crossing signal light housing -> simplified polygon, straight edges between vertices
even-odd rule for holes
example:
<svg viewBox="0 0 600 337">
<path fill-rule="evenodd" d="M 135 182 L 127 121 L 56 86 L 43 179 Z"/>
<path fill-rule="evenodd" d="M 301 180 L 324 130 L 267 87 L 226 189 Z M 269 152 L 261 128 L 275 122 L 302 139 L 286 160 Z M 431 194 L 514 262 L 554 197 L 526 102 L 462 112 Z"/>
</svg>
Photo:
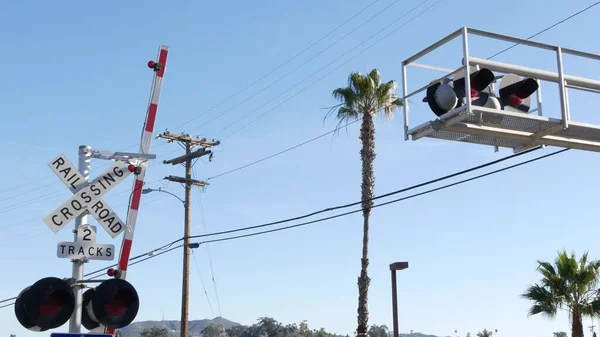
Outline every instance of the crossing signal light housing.
<svg viewBox="0 0 600 337">
<path fill-rule="evenodd" d="M 108 328 L 121 328 L 130 324 L 135 318 L 139 309 L 139 297 L 134 287 L 128 282 L 122 279 L 110 279 L 103 282 L 94 289 L 87 290 L 83 295 L 82 325 L 89 330 L 95 329 L 101 325 Z"/>
<path fill-rule="evenodd" d="M 130 172 L 131 172 L 135 175 L 139 175 L 141 172 L 141 166 L 138 166 L 131 164 L 127 167 Z"/>
<path fill-rule="evenodd" d="M 535 79 L 529 78 L 524 79 L 517 75 L 509 73 L 503 76 L 502 80 L 500 81 L 499 92 L 500 103 L 503 110 L 528 113 L 531 106 L 531 95 L 539 89 L 539 84 Z"/>
<path fill-rule="evenodd" d="M 428 87 L 426 91 L 426 97 L 422 100 L 428 103 L 431 110 L 439 117 L 451 110 L 459 107 L 466 103 L 465 82 L 464 77 L 460 77 L 453 80 L 442 83 L 438 82 Z M 488 87 L 495 79 L 493 72 L 486 68 L 482 68 L 471 73 L 469 77 L 471 87 L 471 91 L 468 96 L 471 101 L 472 105 L 494 108 L 500 108 L 500 105 L 496 97 L 494 97 Z"/>
<path fill-rule="evenodd" d="M 70 285 L 65 281 L 61 279 L 53 277 L 47 277 L 39 280 L 29 287 L 25 288 L 16 299 L 14 307 L 16 318 L 22 326 L 32 331 L 45 331 L 51 329 L 57 328 L 65 324 L 71 316 L 75 306 L 75 297 Z"/>
</svg>

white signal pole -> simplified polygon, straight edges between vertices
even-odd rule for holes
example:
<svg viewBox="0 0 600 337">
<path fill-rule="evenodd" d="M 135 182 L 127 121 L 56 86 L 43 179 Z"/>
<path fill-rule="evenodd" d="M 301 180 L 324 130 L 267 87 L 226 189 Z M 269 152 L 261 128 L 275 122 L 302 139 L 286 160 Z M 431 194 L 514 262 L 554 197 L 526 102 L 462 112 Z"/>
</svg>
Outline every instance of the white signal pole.
<svg viewBox="0 0 600 337">
<path fill-rule="evenodd" d="M 69 333 L 81 333 L 82 305 L 82 289 L 80 285 L 76 283 L 73 287 L 73 291 L 75 296 L 75 307 L 69 323 Z M 91 147 L 86 145 L 81 145 L 79 148 L 78 170 L 84 178 L 86 182 L 89 181 L 90 165 L 92 153 Z M 84 275 L 84 267 L 85 259 L 74 259 L 72 268 L 72 277 L 75 281 L 82 280 Z M 76 216 L 74 234 L 74 242 L 78 241 L 78 234 L 79 227 L 87 223 L 87 212 L 85 212 L 81 215 L 77 217 Z"/>
</svg>

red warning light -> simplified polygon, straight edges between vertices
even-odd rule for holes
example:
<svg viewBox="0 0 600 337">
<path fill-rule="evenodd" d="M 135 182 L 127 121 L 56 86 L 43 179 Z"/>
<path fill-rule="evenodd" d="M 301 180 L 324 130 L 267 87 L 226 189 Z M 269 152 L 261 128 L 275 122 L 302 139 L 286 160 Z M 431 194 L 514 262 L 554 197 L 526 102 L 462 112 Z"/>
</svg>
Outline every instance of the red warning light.
<svg viewBox="0 0 600 337">
<path fill-rule="evenodd" d="M 151 60 L 152 61 L 148 61 L 147 66 L 152 69 L 156 67 L 156 63 L 155 62 Z"/>
<path fill-rule="evenodd" d="M 62 308 L 66 304 L 64 297 L 66 296 L 58 291 L 54 291 L 51 295 L 44 299 L 40 302 L 39 307 L 41 313 L 46 316 L 53 316 L 57 314 Z"/>
<path fill-rule="evenodd" d="M 132 164 L 128 165 L 128 170 L 131 172 L 135 172 L 136 168 L 136 166 Z"/>
<path fill-rule="evenodd" d="M 109 300 L 104 306 L 105 311 L 111 316 L 119 316 L 126 312 L 128 308 L 128 302 L 126 296 L 119 291 L 116 296 Z"/>
<path fill-rule="evenodd" d="M 107 271 L 107 275 L 111 277 L 113 277 L 115 274 L 115 269 L 111 268 L 110 267 Z"/>
<path fill-rule="evenodd" d="M 508 98 L 510 102 L 513 106 L 518 106 L 524 103 L 524 99 L 517 96 L 513 94 L 514 95 L 510 95 Z"/>
<path fill-rule="evenodd" d="M 478 91 L 475 89 L 471 88 L 471 98 L 475 98 L 479 96 L 479 91 Z"/>
</svg>

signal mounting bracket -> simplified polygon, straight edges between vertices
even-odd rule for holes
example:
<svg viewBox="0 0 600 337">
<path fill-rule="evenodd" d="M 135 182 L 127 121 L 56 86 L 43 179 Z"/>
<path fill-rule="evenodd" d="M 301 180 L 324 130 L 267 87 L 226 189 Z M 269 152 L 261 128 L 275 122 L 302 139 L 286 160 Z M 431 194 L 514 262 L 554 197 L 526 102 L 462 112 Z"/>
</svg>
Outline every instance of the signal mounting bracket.
<svg viewBox="0 0 600 337">
<path fill-rule="evenodd" d="M 410 138 L 414 141 L 425 137 L 492 146 L 508 148 L 518 152 L 537 146 L 552 146 L 600 152 L 600 125 L 572 121 L 569 103 L 568 89 L 600 93 L 600 80 L 568 75 L 563 70 L 563 55 L 570 55 L 600 61 L 600 55 L 585 52 L 470 28 L 463 27 L 403 61 L 402 72 L 404 127 L 405 142 Z M 537 86 L 533 83 L 536 95 L 536 108 L 515 109 L 504 102 L 500 105 L 488 104 L 478 104 L 474 98 L 458 100 L 457 104 L 444 104 L 453 107 L 438 114 L 437 118 L 413 127 L 409 125 L 410 98 L 452 78 L 457 82 L 457 78 L 466 78 L 470 76 L 471 81 L 464 81 L 462 90 L 453 90 L 464 93 L 473 92 L 473 72 L 484 68 L 493 72 L 495 76 L 484 93 L 490 97 L 501 98 L 503 89 L 516 76 L 528 77 L 527 83 L 537 82 Z M 556 56 L 557 72 L 509 64 L 470 56 L 468 38 L 470 34 L 554 52 Z M 414 63 L 419 59 L 458 37 L 462 38 L 463 60 L 462 65 L 455 69 L 451 69 Z M 442 72 L 446 74 L 409 93 L 408 89 L 407 70 L 408 66 L 418 67 Z M 544 106 L 544 111 L 554 108 L 560 111 L 560 118 L 546 117 L 542 113 L 541 86 L 542 81 L 558 83 L 559 106 Z M 506 83 L 500 82 L 500 95 L 493 92 L 495 83 L 505 78 Z M 529 95 L 524 99 L 529 100 Z"/>
</svg>

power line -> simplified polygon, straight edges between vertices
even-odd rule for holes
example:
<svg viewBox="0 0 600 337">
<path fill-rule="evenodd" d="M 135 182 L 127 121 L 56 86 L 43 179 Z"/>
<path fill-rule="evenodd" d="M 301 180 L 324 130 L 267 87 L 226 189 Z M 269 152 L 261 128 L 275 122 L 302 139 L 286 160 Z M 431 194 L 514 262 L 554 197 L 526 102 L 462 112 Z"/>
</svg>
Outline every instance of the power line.
<svg viewBox="0 0 600 337">
<path fill-rule="evenodd" d="M 219 295 L 217 286 L 216 282 L 212 256 L 211 255 L 210 247 L 206 246 L 209 263 L 212 281 L 215 294 L 216 301 L 222 328 L 225 330 Z M 205 233 L 208 232 L 206 224 L 203 205 L 201 199 L 201 195 L 202 189 L 196 185 L 198 193 L 198 204 L 200 212 L 201 223 L 204 229 Z M 195 168 L 193 168 L 193 173 L 197 178 L 197 174 Z"/>
<path fill-rule="evenodd" d="M 569 20 L 574 17 L 579 15 L 596 6 L 600 4 L 600 1 L 597 2 L 569 16 L 544 29 L 529 37 L 525 40 L 529 40 L 555 27 Z M 488 60 L 513 48 L 518 45 L 520 43 L 516 43 L 511 46 L 489 57 Z"/>
<path fill-rule="evenodd" d="M 266 103 L 244 115 L 228 125 L 220 131 L 222 131 L 226 129 L 249 116 L 263 107 L 272 102 L 319 73 L 370 40 L 416 10 L 430 0 L 424 0 L 381 29 L 350 49 L 340 56 L 311 74 Z M 438 0 L 438 1 L 390 32 L 381 39 L 372 44 L 334 69 L 286 99 L 274 107 L 268 110 L 255 119 L 225 137 L 220 137 L 224 139 L 228 138 L 255 122 L 257 120 L 275 109 L 317 83 L 337 70 L 381 41 L 386 38 L 434 7 L 443 0 Z"/>
<path fill-rule="evenodd" d="M 205 126 L 241 105 L 246 103 L 248 101 L 288 76 L 323 53 L 360 28 L 400 1 L 401 0 L 395 0 L 395 1 L 365 21 L 357 27 L 346 34 L 329 45 L 318 53 L 295 68 L 288 72 L 257 92 L 243 100 L 229 109 L 223 112 L 207 122 L 195 128 L 201 128 Z M 301 83 L 306 80 L 306 79 L 293 86 L 283 93 L 268 101 L 249 113 L 218 131 L 218 133 L 223 131 L 240 120 L 246 117 L 252 113 L 260 109 L 281 96 L 287 92 L 288 92 Z M 416 7 L 418 7 L 430 0 L 424 0 Z M 340 55 L 336 60 L 342 57 Z M 409 13 L 407 13 L 401 17 L 403 17 Z M 348 53 L 341 55 L 343 56 Z"/>
<path fill-rule="evenodd" d="M 356 13 L 341 24 L 325 35 L 320 38 L 298 53 L 269 72 L 265 75 L 248 85 L 241 90 L 226 98 L 222 101 L 217 104 L 199 115 L 173 129 L 179 129 L 189 123 L 197 119 L 220 106 L 245 91 L 292 61 L 319 43 L 359 15 L 379 1 L 380 0 L 376 0 L 371 3 Z M 245 99 L 244 102 L 253 97 L 253 96 Z M 331 45 L 323 50 L 324 51 L 332 46 Z"/>
<path fill-rule="evenodd" d="M 516 164 L 480 175 L 436 188 L 389 201 L 375 205 L 371 208 L 376 208 L 403 201 L 434 192 L 458 185 L 475 180 L 504 171 L 520 166 L 539 160 L 570 150 L 567 148 L 542 156 L 538 157 Z M 265 234 L 304 226 L 337 218 L 357 213 L 362 212 L 362 208 L 356 210 L 350 211 L 332 216 L 302 223 L 258 232 L 210 240 L 199 242 L 203 244 L 226 241 L 242 238 Z M 233 231 L 238 231 L 243 229 L 235 230 Z M 218 235 L 216 233 L 210 235 Z M 256 225 L 254 228 L 258 228 Z M 244 228 L 245 230 L 249 228 Z"/>
<path fill-rule="evenodd" d="M 129 264 L 129 267 L 139 263 L 144 262 L 150 259 L 154 258 L 182 247 L 184 245 L 177 245 L 179 246 L 172 247 L 162 252 L 157 253 L 150 255 L 157 250 L 157 249 L 147 253 L 139 255 L 134 258 L 130 259 L 130 261 L 143 257 L 148 255 L 148 257 L 139 261 L 134 262 Z M 100 272 L 105 272 L 109 268 L 117 266 L 115 263 L 114 265 L 103 268 L 91 273 L 84 275 L 86 277 L 92 274 Z M 7 302 L 16 299 L 17 297 L 10 298 L 0 301 L 0 303 Z M 15 302 L 0 306 L 0 309 L 14 305 Z M 105 274 L 100 274 L 88 279 L 92 279 L 99 278 Z"/>
<path fill-rule="evenodd" d="M 332 130 L 298 144 L 276 153 L 244 165 L 236 168 L 216 175 L 208 178 L 207 180 L 211 180 L 240 170 L 259 163 L 280 155 L 312 142 L 324 137 L 330 134 L 334 133 L 340 129 L 336 127 L 336 128 Z M 344 126 L 346 127 L 361 120 L 359 119 L 348 123 Z"/>
<path fill-rule="evenodd" d="M 567 148 L 544 155 L 502 168 L 452 183 L 407 196 L 374 205 L 373 208 L 381 207 L 407 200 L 462 184 L 489 176 L 547 158 L 571 150 Z M 313 220 L 297 224 L 251 233 L 215 239 L 207 240 L 198 243 L 205 244 L 232 240 L 260 235 L 301 227 L 342 217 L 357 213 L 362 212 L 362 208 L 327 217 Z M 146 256 L 146 258 L 130 264 L 134 265 L 148 260 L 182 247 L 182 245 L 171 247 L 176 243 L 184 239 L 182 238 L 146 253 L 137 256 L 130 259 L 130 261 L 134 261 Z M 243 231 L 271 226 L 292 220 L 285 220 L 253 226 L 244 227 L 232 230 L 210 233 L 201 235 L 191 236 L 191 238 L 200 238 Z M 114 265 L 103 268 L 85 275 L 86 277 L 95 274 L 106 271 L 107 269 L 118 265 Z M 402 190 L 405 191 L 427 184 L 430 182 L 425 182 Z M 398 191 L 395 191 L 384 195 L 373 198 L 374 199 L 392 195 Z M 350 205 L 355 205 L 356 203 L 330 208 L 329 209 L 333 210 Z M 102 276 L 101 274 L 90 278 L 93 279 Z M 7 299 L 0 302 L 2 303 L 13 299 Z M 502 159 L 508 159 L 513 156 L 509 156 Z M 303 217 L 297 217 L 293 219 L 300 219 Z M 440 178 L 431 181 L 439 181 Z M 315 215 L 320 212 L 314 212 Z"/>
<path fill-rule="evenodd" d="M 536 147 L 514 154 L 466 169 L 456 172 L 405 188 L 393 191 L 382 195 L 376 196 L 368 200 L 375 200 L 394 195 L 400 193 L 405 192 L 428 185 L 448 179 L 487 167 L 539 150 L 542 147 Z M 302 219 L 326 212 L 350 207 L 361 204 L 363 200 L 357 202 L 330 207 L 317 211 L 303 215 L 263 224 L 207 234 L 191 236 L 190 238 L 197 238 L 217 235 L 228 234 L 241 231 L 266 227 Z M 129 260 L 132 261 L 168 248 L 183 240 L 183 237 L 168 244 L 162 246 L 150 252 L 138 255 Z M 103 272 L 106 268 L 105 268 L 83 275 L 87 277 L 99 272 Z M 115 264 L 107 268 L 118 266 Z"/>
<path fill-rule="evenodd" d="M 374 200 L 387 197 L 438 182 L 496 164 L 539 149 L 542 147 L 537 147 L 531 149 L 480 165 L 451 174 L 398 190 L 375 197 L 367 200 Z M 326 212 L 355 206 L 360 204 L 364 201 L 357 202 L 331 207 L 303 215 L 272 222 L 229 230 L 200 235 L 191 236 L 190 238 L 199 238 L 233 233 L 272 226 L 302 219 Z M 477 179 L 513 168 L 542 159 L 565 152 L 570 149 L 563 149 L 550 154 L 534 158 L 511 166 L 478 176 L 474 178 L 470 178 L 458 183 L 449 184 L 444 187 L 431 190 L 417 194 L 411 197 L 405 197 L 393 202 L 410 198 L 453 186 L 469 181 Z M 168 245 L 173 245 L 183 239 L 177 239 Z M 346 215 L 361 211 L 360 209 L 349 213 L 343 213 Z M 306 224 L 323 221 L 325 220 L 315 220 Z M 332 219 L 340 216 L 334 216 L 325 219 Z M 289 228 L 297 227 L 296 224 Z"/>
<path fill-rule="evenodd" d="M 194 252 L 192 249 L 192 256 L 197 270 L 199 275 L 204 292 L 207 299 L 208 304 L 212 315 L 214 318 L 214 311 L 211 302 L 210 298 L 207 292 L 203 277 L 202 276 L 200 268 Z"/>
<path fill-rule="evenodd" d="M 405 188 L 397 190 L 365 200 L 355 202 L 337 206 L 329 207 L 321 210 L 298 216 L 264 224 L 219 232 L 210 234 L 211 237 L 213 235 L 228 234 L 244 230 L 254 229 L 266 227 L 307 218 L 323 213 L 346 208 L 362 204 L 365 201 L 370 201 L 379 199 L 405 192 L 428 185 L 461 175 L 490 166 L 531 152 L 539 149 L 542 147 L 537 147 L 525 151 L 508 156 L 480 165 L 444 176 Z M 547 157 L 547 156 L 538 157 L 534 160 L 530 160 L 510 167 L 510 168 L 519 166 L 525 163 L 527 163 Z M 556 152 L 549 155 L 559 154 L 569 149 L 564 149 Z M 204 237 L 209 235 L 195 235 L 190 238 L 197 238 Z M 497 172 L 505 170 L 503 169 Z"/>
</svg>

